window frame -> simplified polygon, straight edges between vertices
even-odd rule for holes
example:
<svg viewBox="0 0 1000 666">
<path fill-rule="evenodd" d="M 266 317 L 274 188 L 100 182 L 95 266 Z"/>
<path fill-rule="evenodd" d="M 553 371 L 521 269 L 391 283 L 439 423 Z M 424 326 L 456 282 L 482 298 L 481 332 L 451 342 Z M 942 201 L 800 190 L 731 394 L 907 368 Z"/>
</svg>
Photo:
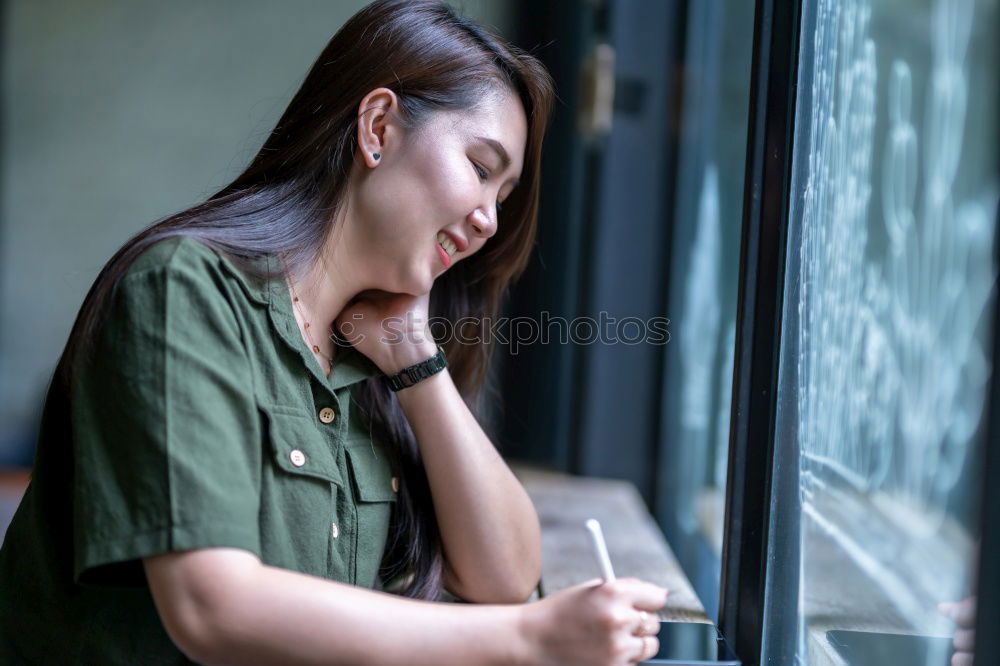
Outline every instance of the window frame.
<svg viewBox="0 0 1000 666">
<path fill-rule="evenodd" d="M 775 439 L 774 435 L 787 234 L 789 211 L 801 9 L 801 0 L 756 0 L 748 136 L 737 309 L 736 342 L 719 603 L 719 627 L 745 665 L 759 663 L 762 645 L 770 502 Z"/>
<path fill-rule="evenodd" d="M 795 506 L 799 487 L 797 466 L 780 469 L 779 444 L 795 433 L 776 431 L 786 266 L 792 201 L 792 165 L 796 136 L 800 39 L 811 31 L 801 0 L 755 0 L 736 316 L 736 330 L 717 625 L 746 666 L 760 663 L 766 631 L 797 620 L 797 589 L 790 590 L 780 602 L 781 615 L 764 615 L 772 505 Z M 599 187 L 622 186 L 599 177 L 605 151 L 615 136 L 588 143 L 575 131 L 571 110 L 580 97 L 576 72 L 592 41 L 603 36 L 631 0 L 570 1 L 547 0 L 523 12 L 527 47 L 539 47 L 560 79 L 573 82 L 560 93 L 567 103 L 556 107 L 559 122 L 548 153 L 569 155 L 568 164 L 546 160 L 546 179 L 557 187 L 541 199 L 545 218 L 580 220 L 565 233 L 541 230 L 539 247 L 548 273 L 532 266 L 514 295 L 512 313 L 533 312 L 539 304 L 555 304 L 556 313 L 570 317 L 588 311 L 598 276 L 590 274 L 595 227 L 605 223 L 594 210 Z M 507 385 L 517 387 L 508 409 L 525 421 L 505 432 L 506 451 L 574 473 L 629 477 L 656 507 L 665 460 L 660 449 L 663 425 L 653 406 L 660 404 L 662 388 L 640 411 L 651 423 L 633 427 L 614 457 L 633 457 L 638 465 L 616 470 L 579 414 L 596 403 L 612 413 L 608 403 L 595 400 L 609 391 L 606 383 L 595 384 L 595 360 L 602 350 L 528 350 L 508 368 Z M 988 630 L 1000 624 L 1000 573 L 980 557 L 977 664 L 1000 663 L 1000 636 Z M 1000 378 L 990 377 L 982 427 L 986 433 L 972 453 L 985 465 L 986 478 L 1000 476 L 1000 472 Z M 982 484 L 981 553 L 1000 554 L 1000 487 Z M 664 225 L 668 250 L 674 222 L 672 193 L 676 188 L 678 143 L 668 134 L 663 149 Z M 669 36 L 673 43 L 665 51 L 673 68 L 682 68 L 686 32 L 682 27 Z M 1000 309 L 993 300 L 992 363 L 1000 363 Z M 670 0 L 668 13 L 684 27 L 691 0 Z M 672 88 L 668 105 L 676 112 L 686 92 L 678 86 Z M 557 378 L 536 389 L 529 380 L 539 374 Z M 796 647 L 790 643 L 779 651 L 790 659 Z M 545 42 L 549 31 L 558 29 L 559 41 Z M 994 236 L 1000 258 L 1000 218 Z M 671 70 L 669 85 L 676 86 L 678 76 Z M 661 301 L 670 308 L 665 284 Z"/>
<path fill-rule="evenodd" d="M 778 375 L 790 204 L 792 200 L 791 174 L 794 143 L 800 33 L 803 17 L 801 0 L 756 0 L 748 148 L 737 313 L 737 327 L 718 625 L 746 666 L 760 664 L 765 627 L 765 584 L 768 571 L 767 555 L 772 502 L 796 502 L 797 470 L 790 470 L 779 479 L 774 479 Z M 993 629 L 1000 625 L 1000 571 L 988 560 L 1000 551 L 1000 484 L 983 482 L 980 505 L 980 552 L 977 581 L 976 666 L 1000 663 L 1000 636 Z M 1000 377 L 994 371 L 989 380 L 982 427 L 985 433 L 971 453 L 979 458 L 986 479 L 1000 477 Z M 994 280 L 991 364 L 996 368 L 1000 353 L 1000 310 Z M 798 612 L 796 588 L 782 600 L 780 623 L 794 620 Z M 998 207 L 994 235 L 994 275 L 1000 267 L 1000 211 Z M 782 646 L 781 654 L 791 660 L 795 645 Z"/>
<path fill-rule="evenodd" d="M 989 380 L 988 397 L 988 409 L 985 413 L 986 436 L 982 440 L 980 455 L 984 481 L 981 491 L 980 534 L 980 547 L 976 586 L 977 592 L 976 641 L 973 666 L 985 666 L 1000 663 L 1000 636 L 996 630 L 1000 623 L 1000 572 L 988 556 L 1000 554 L 1000 486 L 987 480 L 1000 477 L 1000 419 L 996 418 L 1000 413 L 1000 379 L 996 373 L 997 361 L 1000 357 L 1000 304 L 997 297 L 998 281 L 994 278 L 992 332 L 992 352 L 991 363 L 994 369 Z M 994 276 L 1000 266 L 1000 205 L 995 216 L 993 255 Z"/>
</svg>

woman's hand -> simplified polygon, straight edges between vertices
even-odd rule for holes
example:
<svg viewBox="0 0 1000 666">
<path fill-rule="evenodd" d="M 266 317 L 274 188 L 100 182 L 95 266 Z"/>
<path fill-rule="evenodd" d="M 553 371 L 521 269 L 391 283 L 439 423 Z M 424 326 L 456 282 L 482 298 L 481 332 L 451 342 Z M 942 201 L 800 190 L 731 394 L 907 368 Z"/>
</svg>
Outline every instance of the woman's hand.
<svg viewBox="0 0 1000 666">
<path fill-rule="evenodd" d="M 335 323 L 337 329 L 348 342 L 371 360 L 387 375 L 395 374 L 404 368 L 432 357 L 436 352 L 436 347 L 428 325 L 429 293 L 417 296 L 375 291 L 362 293 L 341 312 Z"/>
<path fill-rule="evenodd" d="M 540 601 L 525 606 L 523 632 L 527 637 L 533 664 L 546 665 L 572 664 L 582 666 L 620 666 L 639 662 L 654 656 L 659 648 L 656 636 L 659 629 L 659 620 L 656 614 L 666 603 L 668 590 L 638 580 L 626 578 L 610 582 L 592 581 L 563 590 Z"/>
<path fill-rule="evenodd" d="M 958 602 L 948 602 L 939 604 L 938 611 L 956 623 L 956 628 L 953 638 L 953 644 L 955 651 L 951 661 L 951 666 L 972 666 L 975 640 L 976 597 L 970 597 Z"/>
</svg>

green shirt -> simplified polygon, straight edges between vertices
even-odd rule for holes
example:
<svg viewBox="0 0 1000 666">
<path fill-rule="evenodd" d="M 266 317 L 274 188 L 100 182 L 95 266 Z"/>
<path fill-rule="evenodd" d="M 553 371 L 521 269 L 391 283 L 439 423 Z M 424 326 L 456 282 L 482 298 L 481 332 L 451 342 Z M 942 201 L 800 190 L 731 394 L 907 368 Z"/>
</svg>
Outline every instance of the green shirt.
<svg viewBox="0 0 1000 666">
<path fill-rule="evenodd" d="M 134 262 L 117 287 L 89 363 L 81 367 L 68 394 L 52 383 L 46 400 L 32 480 L 0 550 L 0 664 L 165 664 L 188 663 L 164 632 L 146 583 L 140 557 L 206 547 L 238 547 L 256 554 L 265 564 L 366 587 L 376 587 L 397 485 L 385 445 L 373 437 L 351 394 L 379 370 L 352 348 L 339 348 L 330 375 L 325 377 L 299 332 L 285 280 L 257 281 L 196 240 L 172 238 L 155 244 Z M 259 264 L 275 271 L 277 258 L 264 255 Z"/>
</svg>

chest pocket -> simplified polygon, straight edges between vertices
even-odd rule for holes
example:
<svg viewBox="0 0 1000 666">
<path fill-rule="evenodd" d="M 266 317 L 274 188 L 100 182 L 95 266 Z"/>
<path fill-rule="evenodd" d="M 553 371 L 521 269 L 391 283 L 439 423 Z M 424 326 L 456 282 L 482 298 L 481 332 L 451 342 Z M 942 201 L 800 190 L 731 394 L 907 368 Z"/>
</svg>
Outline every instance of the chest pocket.
<svg viewBox="0 0 1000 666">
<path fill-rule="evenodd" d="M 268 406 L 261 409 L 268 415 L 269 431 L 275 464 L 286 472 L 295 475 L 307 476 L 327 481 L 343 486 L 344 482 L 339 470 L 334 452 L 327 440 L 314 426 L 311 414 L 297 408 Z"/>
<path fill-rule="evenodd" d="M 260 521 L 263 557 L 266 563 L 327 578 L 350 582 L 348 563 L 332 545 L 332 527 L 343 519 L 337 514 L 343 494 L 347 489 L 345 476 L 337 462 L 337 450 L 317 428 L 310 413 L 300 408 L 268 405 L 258 405 L 266 418 L 269 443 L 262 480 Z"/>
<path fill-rule="evenodd" d="M 349 444 L 346 451 L 352 478 L 351 483 L 356 503 L 358 526 L 356 533 L 356 580 L 358 585 L 373 588 L 385 547 L 392 515 L 392 508 L 397 499 L 392 466 L 388 454 L 383 446 L 365 440 Z"/>
</svg>

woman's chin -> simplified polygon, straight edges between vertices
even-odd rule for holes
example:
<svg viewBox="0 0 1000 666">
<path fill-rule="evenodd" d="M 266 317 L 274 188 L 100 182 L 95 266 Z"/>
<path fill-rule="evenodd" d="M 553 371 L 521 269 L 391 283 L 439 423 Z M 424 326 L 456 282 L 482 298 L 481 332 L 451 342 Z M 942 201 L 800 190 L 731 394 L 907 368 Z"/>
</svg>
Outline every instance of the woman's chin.
<svg viewBox="0 0 1000 666">
<path fill-rule="evenodd" d="M 414 296 L 419 296 L 429 293 L 437 276 L 429 273 L 424 275 L 414 274 L 410 275 L 407 279 L 400 281 L 397 288 L 394 293 L 405 293 Z"/>
<path fill-rule="evenodd" d="M 434 284 L 435 279 L 433 276 L 428 279 L 423 281 L 418 285 L 414 285 L 414 290 L 410 292 L 415 296 L 418 296 L 426 294 L 430 292 Z"/>
<path fill-rule="evenodd" d="M 423 271 L 415 267 L 408 271 L 400 271 L 392 275 L 383 275 L 384 279 L 377 284 L 372 285 L 372 289 L 388 293 L 418 296 L 429 293 L 437 276 L 431 271 L 424 267 Z"/>
</svg>

